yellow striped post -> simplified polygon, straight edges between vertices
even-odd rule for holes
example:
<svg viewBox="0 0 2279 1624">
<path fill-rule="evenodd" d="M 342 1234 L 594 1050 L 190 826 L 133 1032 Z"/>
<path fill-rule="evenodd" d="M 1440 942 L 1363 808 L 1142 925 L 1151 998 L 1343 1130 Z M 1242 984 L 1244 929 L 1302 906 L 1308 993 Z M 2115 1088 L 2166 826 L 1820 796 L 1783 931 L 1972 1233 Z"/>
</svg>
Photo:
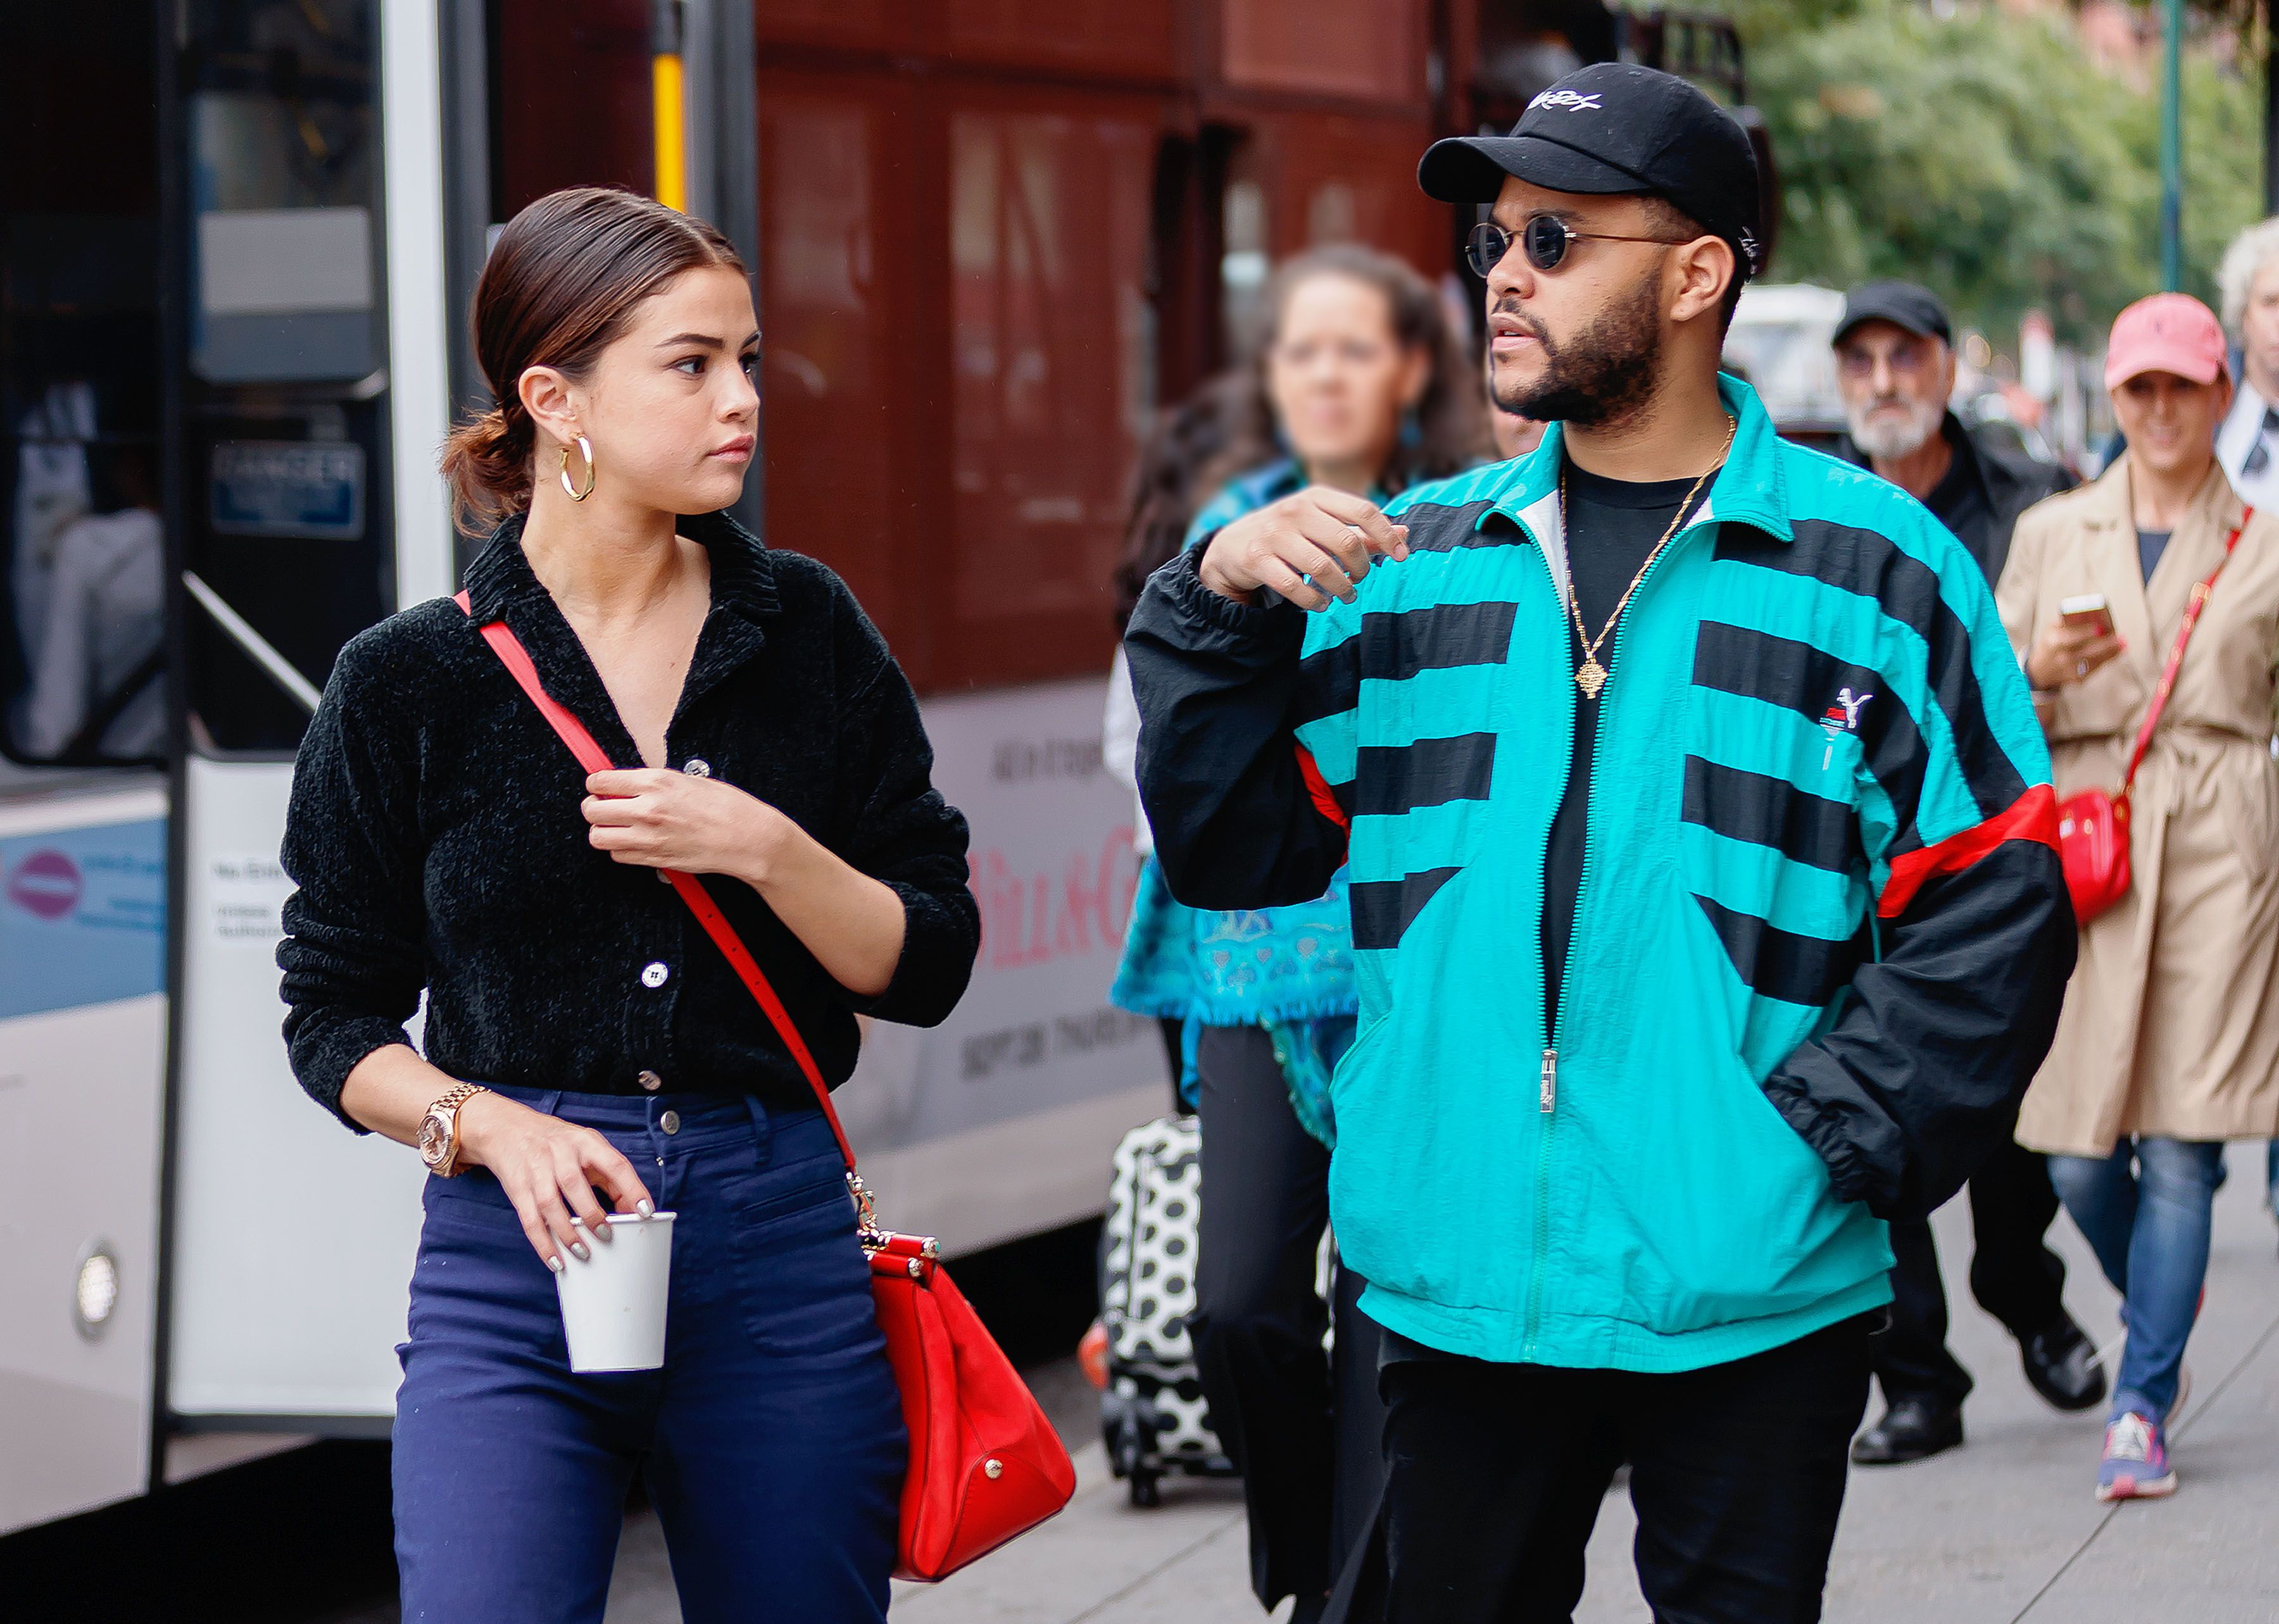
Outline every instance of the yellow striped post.
<svg viewBox="0 0 2279 1624">
<path fill-rule="evenodd" d="M 655 191 L 657 200 L 674 210 L 687 211 L 687 116 L 679 0 L 654 0 L 652 37 L 652 71 Z"/>
</svg>

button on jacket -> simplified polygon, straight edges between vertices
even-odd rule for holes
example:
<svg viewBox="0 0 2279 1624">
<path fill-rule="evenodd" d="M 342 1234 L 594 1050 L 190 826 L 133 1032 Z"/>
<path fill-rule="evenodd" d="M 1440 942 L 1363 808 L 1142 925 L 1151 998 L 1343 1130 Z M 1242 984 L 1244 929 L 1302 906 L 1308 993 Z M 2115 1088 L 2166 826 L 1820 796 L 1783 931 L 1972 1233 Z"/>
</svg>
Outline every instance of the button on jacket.
<svg viewBox="0 0 2279 1624">
<path fill-rule="evenodd" d="M 503 526 L 467 573 L 472 616 L 445 597 L 399 612 L 344 647 L 298 754 L 282 856 L 299 888 L 285 905 L 280 962 L 291 1061 L 311 1097 L 335 1111 L 348 1072 L 373 1049 L 396 1041 L 426 989 L 425 1055 L 448 1075 L 472 1081 L 638 1097 L 668 1079 L 674 1091 L 756 1095 L 780 1108 L 812 1104 L 812 1093 L 764 1015 L 675 892 L 649 868 L 618 862 L 589 845 L 583 770 L 481 639 L 478 627 L 502 617 L 527 648 L 547 692 L 577 715 L 615 762 L 637 767 L 641 758 L 583 647 L 523 555 L 519 517 Z M 734 785 L 771 803 L 855 868 L 889 885 L 904 904 L 907 938 L 889 987 L 870 999 L 839 985 L 746 883 L 717 875 L 701 878 L 781 994 L 828 1083 L 843 1082 L 857 1058 L 857 1012 L 920 1026 L 943 1020 L 965 989 L 978 942 L 978 910 L 967 887 L 966 823 L 930 785 L 931 753 L 908 682 L 846 586 L 821 563 L 761 544 L 724 516 L 683 519 L 683 532 L 709 548 L 712 599 L 666 739 L 667 765 Z"/>
<path fill-rule="evenodd" d="M 1237 604 L 1202 586 L 1187 555 L 1151 578 L 1125 639 L 1141 714 L 1140 781 L 1171 891 L 1197 907 L 1257 907 L 1311 896 L 1347 856 L 1361 1033 L 1335 1073 L 1331 1217 L 1372 1319 L 1424 1346 L 1496 1360 L 1649 1371 L 1692 1369 L 1763 1352 L 1890 1299 L 1884 1218 L 1937 1207 L 2011 1130 L 2019 1099 L 2047 1046 L 2075 952 L 2045 746 L 1987 581 L 1962 546 L 1896 486 L 1779 440 L 1753 391 L 1729 378 L 1720 385 L 1738 432 L 1702 509 L 1647 572 L 1612 640 L 1565 992 L 1547 1031 L 1539 937 L 1548 832 L 1563 793 L 1576 713 L 1555 423 L 1531 456 L 1407 493 L 1394 503 L 1411 551 L 1321 614 Z"/>
</svg>

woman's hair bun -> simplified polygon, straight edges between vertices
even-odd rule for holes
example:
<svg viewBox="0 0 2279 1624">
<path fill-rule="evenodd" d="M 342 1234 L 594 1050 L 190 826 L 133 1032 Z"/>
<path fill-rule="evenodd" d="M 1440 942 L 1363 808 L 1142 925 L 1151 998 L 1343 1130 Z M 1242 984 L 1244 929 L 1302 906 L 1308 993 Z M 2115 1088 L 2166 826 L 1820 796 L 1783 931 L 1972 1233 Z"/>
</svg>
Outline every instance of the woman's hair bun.
<svg viewBox="0 0 2279 1624">
<path fill-rule="evenodd" d="M 457 423 L 447 438 L 441 460 L 441 471 L 451 486 L 457 523 L 468 534 L 486 533 L 511 515 L 527 509 L 532 482 L 533 426 L 517 400 L 515 416 L 519 424 L 510 423 L 506 410 L 497 406 Z"/>
</svg>

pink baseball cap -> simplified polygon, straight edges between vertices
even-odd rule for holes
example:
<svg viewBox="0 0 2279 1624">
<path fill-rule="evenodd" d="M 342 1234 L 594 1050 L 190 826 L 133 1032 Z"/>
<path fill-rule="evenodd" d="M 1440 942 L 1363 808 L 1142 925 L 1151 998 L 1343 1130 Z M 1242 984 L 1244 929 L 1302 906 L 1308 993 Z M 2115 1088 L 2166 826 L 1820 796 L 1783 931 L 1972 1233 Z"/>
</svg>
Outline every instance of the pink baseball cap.
<svg viewBox="0 0 2279 1624">
<path fill-rule="evenodd" d="M 2214 314 L 2200 300 L 2181 293 L 2165 292 L 2137 300 L 2121 311 L 2112 328 L 2104 377 L 2108 390 L 2148 372 L 2167 372 L 2203 386 L 2228 374 L 2228 349 L 2221 326 Z"/>
</svg>

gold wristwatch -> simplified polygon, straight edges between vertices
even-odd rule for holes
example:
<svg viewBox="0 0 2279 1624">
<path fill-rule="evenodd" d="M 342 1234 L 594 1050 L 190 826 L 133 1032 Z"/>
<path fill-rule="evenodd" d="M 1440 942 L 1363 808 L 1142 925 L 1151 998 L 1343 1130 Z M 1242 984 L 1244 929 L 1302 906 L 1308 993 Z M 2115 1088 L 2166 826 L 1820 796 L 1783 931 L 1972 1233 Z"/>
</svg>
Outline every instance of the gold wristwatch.
<svg viewBox="0 0 2279 1624">
<path fill-rule="evenodd" d="M 431 1105 L 421 1122 L 418 1139 L 418 1149 L 430 1173 L 446 1178 L 457 1176 L 459 1144 L 456 1121 L 460 1108 L 472 1097 L 489 1091 L 479 1084 L 462 1083 L 453 1087 Z"/>
</svg>

